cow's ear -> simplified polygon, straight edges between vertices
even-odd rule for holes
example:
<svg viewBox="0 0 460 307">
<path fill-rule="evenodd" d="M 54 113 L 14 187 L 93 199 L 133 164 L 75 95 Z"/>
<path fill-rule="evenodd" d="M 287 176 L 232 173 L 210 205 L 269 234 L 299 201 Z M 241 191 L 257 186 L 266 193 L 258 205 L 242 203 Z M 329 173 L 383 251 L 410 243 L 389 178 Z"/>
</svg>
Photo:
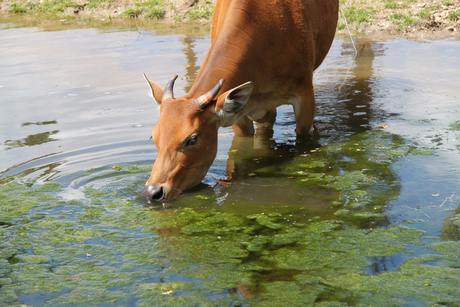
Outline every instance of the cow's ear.
<svg viewBox="0 0 460 307">
<path fill-rule="evenodd" d="M 163 96 L 164 90 L 165 89 L 156 83 L 148 79 L 144 73 L 144 77 L 147 82 L 149 85 L 152 91 L 152 94 L 154 98 L 158 104 L 161 104 Z"/>
<path fill-rule="evenodd" d="M 232 125 L 234 123 L 228 123 L 227 120 L 231 118 L 243 109 L 251 95 L 253 87 L 253 82 L 250 81 L 245 83 L 226 92 L 219 97 L 216 104 L 216 111 L 222 122 L 222 126 Z M 237 116 L 235 120 L 236 122 Z"/>
</svg>

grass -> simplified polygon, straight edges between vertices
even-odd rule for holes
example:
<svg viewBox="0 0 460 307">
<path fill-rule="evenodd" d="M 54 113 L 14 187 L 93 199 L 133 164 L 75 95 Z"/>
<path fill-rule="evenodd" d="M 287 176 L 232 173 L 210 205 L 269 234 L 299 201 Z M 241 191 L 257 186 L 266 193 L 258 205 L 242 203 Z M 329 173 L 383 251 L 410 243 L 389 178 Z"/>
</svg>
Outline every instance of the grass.
<svg viewBox="0 0 460 307">
<path fill-rule="evenodd" d="M 106 3 L 112 3 L 115 1 L 113 0 L 90 0 L 88 1 L 87 1 L 89 9 L 90 8 L 96 8 Z"/>
<path fill-rule="evenodd" d="M 18 4 L 13 4 L 9 10 L 10 13 L 27 13 L 28 11 L 29 10 L 25 7 L 21 6 Z"/>
<path fill-rule="evenodd" d="M 362 23 L 370 22 L 370 14 L 368 10 L 360 8 L 358 9 L 354 6 L 350 6 L 352 7 L 346 8 L 344 9 L 344 13 L 346 17 L 348 23 L 354 23 L 358 25 Z"/>
<path fill-rule="evenodd" d="M 393 0 L 385 0 L 385 2 L 384 7 L 388 9 L 399 9 L 408 7 L 408 3 L 411 2 L 417 2 L 412 0 L 407 0 L 404 2 Z"/>
<path fill-rule="evenodd" d="M 377 3 L 369 0 L 339 0 L 339 1 L 351 30 L 359 30 L 373 23 L 379 22 L 382 17 L 379 13 L 384 12 L 386 20 L 390 20 L 399 30 L 412 25 L 415 21 L 428 18 L 433 14 L 447 6 L 451 10 L 445 21 L 456 23 L 460 18 L 460 8 L 457 2 L 450 0 L 442 0 L 438 3 L 425 3 L 426 7 L 420 8 L 415 7 L 408 13 L 403 13 L 419 0 L 382 0 Z M 203 4 L 192 6 L 187 10 L 183 11 L 175 8 L 173 3 L 168 0 L 136 0 L 124 10 L 114 16 L 103 13 L 109 21 L 118 16 L 129 18 L 142 18 L 154 20 L 164 19 L 168 11 L 175 11 L 174 21 L 212 19 L 214 8 L 213 2 L 208 0 Z M 91 15 L 98 14 L 98 9 L 102 7 L 106 9 L 116 0 L 87 0 L 82 4 L 76 0 L 11 0 L 8 12 L 21 14 L 30 13 L 47 13 L 60 18 L 71 19 L 73 15 L 74 19 L 84 18 L 82 14 L 76 12 L 90 11 Z M 337 30 L 344 30 L 346 26 L 342 17 L 337 26 Z"/>
<path fill-rule="evenodd" d="M 389 1 L 385 1 L 385 3 L 384 7 L 387 8 L 391 9 L 395 9 L 399 6 L 398 5 L 394 0 L 387 0 Z"/>
<path fill-rule="evenodd" d="M 92 9 L 96 9 L 100 7 L 114 2 L 114 0 L 88 0 L 82 5 L 71 0 L 50 0 L 38 1 L 14 0 L 13 1 L 8 11 L 11 13 L 47 13 L 54 14 L 61 17 L 66 13 L 66 8 L 71 8 L 77 10 Z M 158 20 L 164 18 L 165 14 L 165 6 L 166 0 L 150 0 L 144 1 L 140 0 L 135 2 L 134 6 L 127 8 L 123 13 L 122 11 L 121 16 L 131 18 L 137 18 L 141 16 L 148 19 Z M 201 9 L 205 12 L 200 15 L 212 16 L 213 8 Z"/>
<path fill-rule="evenodd" d="M 429 17 L 431 15 L 427 9 L 425 8 L 421 10 L 418 15 L 419 15 L 419 17 L 424 19 Z"/>
<path fill-rule="evenodd" d="M 158 20 L 164 18 L 165 13 L 164 9 L 163 9 L 159 7 L 152 7 L 154 8 L 150 8 L 146 11 L 145 18 L 156 20 Z"/>
<path fill-rule="evenodd" d="M 122 13 L 122 16 L 130 18 L 136 18 L 142 15 L 148 19 L 158 20 L 164 18 L 165 10 L 163 1 L 159 0 L 148 0 L 146 1 L 137 1 L 134 8 L 129 8 Z"/>
<path fill-rule="evenodd" d="M 454 12 L 450 12 L 449 17 L 450 20 L 454 22 L 458 21 L 460 18 L 459 19 L 460 13 L 460 11 L 452 11 Z"/>
<path fill-rule="evenodd" d="M 205 8 L 196 8 L 189 11 L 184 16 L 190 19 L 193 20 L 204 18 L 208 18 L 206 19 L 212 18 L 213 10 Z"/>
<path fill-rule="evenodd" d="M 145 12 L 145 13 L 144 17 L 150 19 L 156 20 L 164 18 L 165 12 L 164 4 L 163 1 L 157 0 L 150 0 L 143 2 L 139 2 L 139 5 L 143 7 Z"/>
<path fill-rule="evenodd" d="M 390 19 L 396 23 L 400 28 L 411 26 L 416 20 L 416 19 L 413 15 L 409 14 L 408 15 L 401 13 L 394 13 L 390 15 Z"/>
<path fill-rule="evenodd" d="M 32 2 L 26 1 L 22 1 L 14 2 L 8 12 L 15 13 L 26 13 L 30 12 L 35 13 L 46 13 L 59 14 L 64 13 L 65 9 L 70 7 L 71 8 L 78 8 L 81 6 L 75 2 L 68 0 L 61 1 L 59 0 L 52 0 L 54 1 Z"/>
<path fill-rule="evenodd" d="M 138 7 L 136 8 L 129 8 L 125 10 L 122 14 L 122 16 L 130 18 L 136 18 L 140 16 L 142 14 L 143 10 L 143 9 Z"/>
</svg>

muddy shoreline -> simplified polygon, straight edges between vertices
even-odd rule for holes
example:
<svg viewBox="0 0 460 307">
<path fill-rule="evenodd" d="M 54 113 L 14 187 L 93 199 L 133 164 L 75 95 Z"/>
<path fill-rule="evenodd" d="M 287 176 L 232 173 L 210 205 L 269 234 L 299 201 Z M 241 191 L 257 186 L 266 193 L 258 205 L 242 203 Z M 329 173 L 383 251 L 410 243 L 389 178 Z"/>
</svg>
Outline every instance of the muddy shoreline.
<svg viewBox="0 0 460 307">
<path fill-rule="evenodd" d="M 93 23 L 103 23 L 108 25 L 121 26 L 125 24 L 134 24 L 140 27 L 154 24 L 169 25 L 188 24 L 192 23 L 197 25 L 210 26 L 212 15 L 216 0 L 159 0 L 153 1 L 116 0 L 108 2 L 91 2 L 84 0 L 76 0 L 72 2 L 59 5 L 59 1 L 52 2 L 54 6 L 43 0 L 0 0 L 0 23 L 35 23 L 44 24 L 58 22 L 69 25 L 78 24 L 82 26 Z M 337 33 L 364 36 L 371 36 L 380 38 L 399 37 L 430 39 L 442 39 L 452 37 L 456 39 L 460 36 L 460 0 L 437 0 L 429 2 L 424 0 L 380 0 L 375 1 L 341 0 Z"/>
</svg>

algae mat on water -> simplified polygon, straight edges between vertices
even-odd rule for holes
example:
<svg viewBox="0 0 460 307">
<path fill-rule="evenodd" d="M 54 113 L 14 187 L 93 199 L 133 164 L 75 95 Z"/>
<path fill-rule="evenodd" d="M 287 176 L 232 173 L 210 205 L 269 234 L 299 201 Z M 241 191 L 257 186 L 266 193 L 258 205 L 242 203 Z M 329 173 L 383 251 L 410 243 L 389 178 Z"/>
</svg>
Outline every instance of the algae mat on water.
<svg viewBox="0 0 460 307">
<path fill-rule="evenodd" d="M 334 218 L 305 215 L 307 208 L 285 204 L 274 211 L 262 206 L 257 213 L 226 213 L 213 197 L 184 196 L 180 201 L 186 208 L 156 209 L 135 202 L 137 196 L 115 191 L 109 187 L 98 189 L 86 189 L 82 199 L 65 200 L 61 197 L 67 187 L 52 182 L 36 188 L 21 185 L 11 178 L 4 178 L 0 188 L 0 234 L 2 239 L 0 248 L 0 305 L 67 306 L 72 305 L 95 306 L 280 306 L 288 303 L 293 306 L 393 306 L 426 304 L 455 305 L 460 303 L 459 242 L 440 242 L 430 245 L 428 254 L 410 254 L 407 247 L 422 245 L 423 232 L 405 224 L 391 224 L 388 219 L 389 203 L 398 196 L 400 185 L 392 166 L 400 157 L 421 152 L 398 136 L 378 131 L 357 134 L 344 142 L 329 145 L 316 152 L 299 156 L 288 162 L 256 171 L 255 175 L 274 178 L 278 176 L 291 177 L 295 184 L 339 191 L 331 202 Z M 375 257 L 398 257 L 404 258 L 402 264 L 391 270 L 370 274 L 368 268 Z M 200 203 L 212 209 L 198 209 Z M 458 215 L 451 222 L 460 224 Z"/>
</svg>

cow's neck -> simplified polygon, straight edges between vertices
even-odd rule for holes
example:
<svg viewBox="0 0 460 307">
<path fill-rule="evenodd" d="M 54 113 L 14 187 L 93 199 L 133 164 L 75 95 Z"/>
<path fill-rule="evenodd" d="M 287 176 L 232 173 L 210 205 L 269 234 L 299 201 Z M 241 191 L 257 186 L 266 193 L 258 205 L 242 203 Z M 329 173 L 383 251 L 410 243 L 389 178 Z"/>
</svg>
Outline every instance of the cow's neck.
<svg viewBox="0 0 460 307">
<path fill-rule="evenodd" d="M 251 80 L 252 71 L 251 67 L 254 63 L 252 59 L 255 50 L 252 32 L 255 30 L 251 28 L 251 22 L 248 15 L 240 14 L 231 14 L 232 9 L 230 6 L 226 22 L 222 27 L 216 37 L 211 47 L 192 87 L 188 94 L 188 98 L 195 98 L 205 93 L 215 86 L 220 79 L 224 79 L 225 82 L 219 94 L 246 82 Z"/>
</svg>

